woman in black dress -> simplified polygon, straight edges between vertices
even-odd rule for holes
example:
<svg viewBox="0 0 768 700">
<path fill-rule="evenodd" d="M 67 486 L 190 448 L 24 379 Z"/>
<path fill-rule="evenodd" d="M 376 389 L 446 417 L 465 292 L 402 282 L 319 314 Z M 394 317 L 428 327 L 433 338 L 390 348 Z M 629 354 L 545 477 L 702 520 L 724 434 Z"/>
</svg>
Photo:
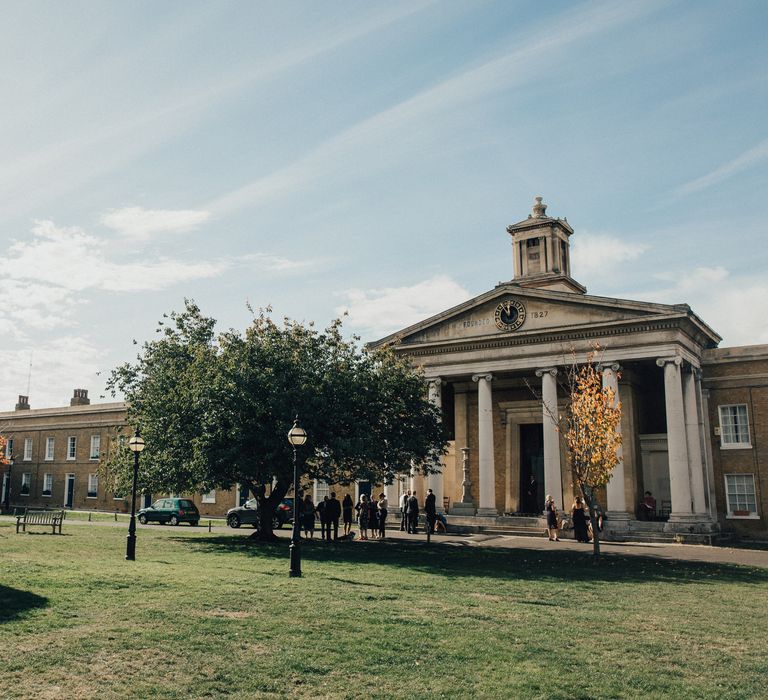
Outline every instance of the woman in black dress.
<svg viewBox="0 0 768 700">
<path fill-rule="evenodd" d="M 560 541 L 558 535 L 557 509 L 554 501 L 550 495 L 546 495 L 545 509 L 547 520 L 547 527 L 549 539 L 551 541 Z"/>
<path fill-rule="evenodd" d="M 587 518 L 584 506 L 581 497 L 577 496 L 573 505 L 571 512 L 574 530 L 574 536 L 577 541 L 587 543 L 589 539 L 587 523 Z"/>
<path fill-rule="evenodd" d="M 346 494 L 342 502 L 343 530 L 343 535 L 347 536 L 350 534 L 353 521 L 353 508 L 354 506 L 353 501 L 350 495 Z"/>
</svg>

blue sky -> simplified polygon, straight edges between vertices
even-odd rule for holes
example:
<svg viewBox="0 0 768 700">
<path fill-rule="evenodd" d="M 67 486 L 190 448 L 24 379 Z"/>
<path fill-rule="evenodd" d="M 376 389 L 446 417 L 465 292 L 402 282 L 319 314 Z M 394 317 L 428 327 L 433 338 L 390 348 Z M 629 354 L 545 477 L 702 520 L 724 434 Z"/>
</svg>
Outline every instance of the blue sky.
<svg viewBox="0 0 768 700">
<path fill-rule="evenodd" d="M 17 394 L 26 393 L 30 358 L 32 407 L 66 404 L 75 386 L 102 395 L 104 374 L 136 353 L 131 341 L 151 338 L 158 319 L 191 296 L 223 327 L 245 327 L 250 317 L 245 305 L 273 306 L 276 314 L 325 324 L 346 309 L 348 329 L 371 341 L 512 278 L 511 252 L 505 226 L 526 217 L 535 195 L 543 195 L 553 216 L 566 216 L 573 227 L 573 276 L 595 294 L 689 304 L 731 344 L 768 343 L 766 222 L 768 218 L 768 3 L 756 2 L 429 2 L 5 2 L 0 23 L 0 241 L 5 273 L 0 281 L 0 410 L 11 408 Z"/>
</svg>

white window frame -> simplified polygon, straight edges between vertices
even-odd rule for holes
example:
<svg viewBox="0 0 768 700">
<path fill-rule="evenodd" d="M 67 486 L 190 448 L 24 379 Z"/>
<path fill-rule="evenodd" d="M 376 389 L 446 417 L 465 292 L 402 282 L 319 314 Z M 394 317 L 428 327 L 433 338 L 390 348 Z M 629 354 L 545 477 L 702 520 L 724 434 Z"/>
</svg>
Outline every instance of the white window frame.
<svg viewBox="0 0 768 700">
<path fill-rule="evenodd" d="M 22 478 L 20 491 L 20 495 L 26 497 L 30 497 L 31 487 L 31 472 L 22 472 Z M 23 492 L 26 486 L 26 493 Z"/>
<path fill-rule="evenodd" d="M 49 498 L 52 496 L 53 478 L 53 474 L 49 472 L 43 474 L 43 485 L 42 489 L 41 496 L 45 498 Z"/>
<path fill-rule="evenodd" d="M 315 479 L 314 483 L 313 494 L 313 500 L 316 504 L 324 500 L 325 495 L 330 496 L 331 489 L 330 488 L 330 484 L 326 481 L 319 479 Z"/>
<path fill-rule="evenodd" d="M 757 497 L 757 493 L 755 485 L 754 474 L 750 473 L 732 473 L 724 475 L 727 519 L 759 519 L 760 517 L 757 511 L 758 504 Z M 731 493 L 729 489 L 729 478 L 734 479 L 743 479 L 747 485 L 751 485 L 751 494 L 754 501 L 755 511 L 749 510 L 748 515 L 736 515 L 734 512 L 748 509 L 740 509 L 732 510 L 731 505 Z M 735 496 L 744 495 L 748 495 L 746 491 L 742 495 L 737 492 Z"/>
<path fill-rule="evenodd" d="M 33 445 L 33 438 L 25 438 L 24 442 L 23 461 L 32 461 Z"/>
<path fill-rule="evenodd" d="M 90 499 L 94 499 L 98 497 L 98 473 L 89 473 L 88 478 L 86 498 Z M 95 486 L 95 488 L 91 487 Z"/>
<path fill-rule="evenodd" d="M 46 440 L 45 454 L 44 461 L 53 461 L 55 452 L 55 437 L 47 437 Z"/>
<path fill-rule="evenodd" d="M 67 443 L 67 461 L 76 461 L 77 440 L 77 436 L 69 436 Z"/>
<path fill-rule="evenodd" d="M 733 404 L 718 405 L 718 412 L 720 435 L 720 445 L 721 449 L 752 449 L 750 434 L 750 425 L 748 405 L 745 403 L 735 403 Z M 741 407 L 744 409 L 744 415 L 746 422 L 744 426 L 740 426 L 746 431 L 746 441 L 732 442 L 727 442 L 726 439 L 728 434 L 724 426 L 724 410 Z"/>
<path fill-rule="evenodd" d="M 14 441 L 13 438 L 8 438 L 6 442 L 5 449 L 5 459 L 11 459 L 13 452 L 13 445 Z"/>
<path fill-rule="evenodd" d="M 216 504 L 216 490 L 214 489 L 210 491 L 201 495 L 201 503 L 208 504 Z"/>
<path fill-rule="evenodd" d="M 90 438 L 90 460 L 97 461 L 100 457 L 100 448 L 101 434 L 92 434 Z"/>
</svg>

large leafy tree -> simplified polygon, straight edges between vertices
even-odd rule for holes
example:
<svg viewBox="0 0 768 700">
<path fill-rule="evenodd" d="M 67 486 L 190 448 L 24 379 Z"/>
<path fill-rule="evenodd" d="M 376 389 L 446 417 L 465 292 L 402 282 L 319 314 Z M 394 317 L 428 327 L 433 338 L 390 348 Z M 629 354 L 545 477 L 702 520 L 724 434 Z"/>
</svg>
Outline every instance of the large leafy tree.
<svg viewBox="0 0 768 700">
<path fill-rule="evenodd" d="M 148 491 L 190 492 L 232 487 L 239 482 L 260 500 L 262 536 L 270 536 L 273 511 L 292 485 L 292 450 L 286 436 L 297 413 L 309 439 L 301 450 L 307 478 L 342 483 L 358 479 L 385 482 L 413 466 L 425 474 L 436 471 L 447 441 L 438 410 L 428 402 L 422 376 L 390 351 L 362 351 L 354 340 L 345 340 L 338 320 L 323 330 L 286 319 L 278 325 L 266 310 L 258 312 L 245 332 L 230 330 L 217 335 L 214 320 L 203 315 L 194 303 L 188 300 L 183 311 L 166 316 L 157 329 L 161 337 L 145 343 L 136 359 L 113 370 L 108 383 L 113 393 L 122 392 L 128 403 L 128 425 L 139 425 L 147 445 L 141 460 L 140 489 Z M 106 466 L 117 489 L 129 489 L 130 460 L 124 445 L 110 455 Z"/>
</svg>

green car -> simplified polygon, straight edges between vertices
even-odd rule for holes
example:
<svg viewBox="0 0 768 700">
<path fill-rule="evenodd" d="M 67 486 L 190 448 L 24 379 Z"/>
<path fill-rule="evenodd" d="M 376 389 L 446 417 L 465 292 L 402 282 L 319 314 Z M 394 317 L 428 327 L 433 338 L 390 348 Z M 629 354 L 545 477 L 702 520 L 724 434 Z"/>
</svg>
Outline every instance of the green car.
<svg viewBox="0 0 768 700">
<path fill-rule="evenodd" d="M 140 523 L 145 524 L 152 521 L 156 521 L 162 524 L 167 523 L 171 525 L 177 525 L 182 522 L 189 522 L 191 526 L 197 526 L 199 522 L 200 516 L 198 509 L 190 499 L 182 498 L 164 498 L 158 500 L 150 506 L 146 508 L 142 508 L 138 513 L 138 519 Z"/>
</svg>

